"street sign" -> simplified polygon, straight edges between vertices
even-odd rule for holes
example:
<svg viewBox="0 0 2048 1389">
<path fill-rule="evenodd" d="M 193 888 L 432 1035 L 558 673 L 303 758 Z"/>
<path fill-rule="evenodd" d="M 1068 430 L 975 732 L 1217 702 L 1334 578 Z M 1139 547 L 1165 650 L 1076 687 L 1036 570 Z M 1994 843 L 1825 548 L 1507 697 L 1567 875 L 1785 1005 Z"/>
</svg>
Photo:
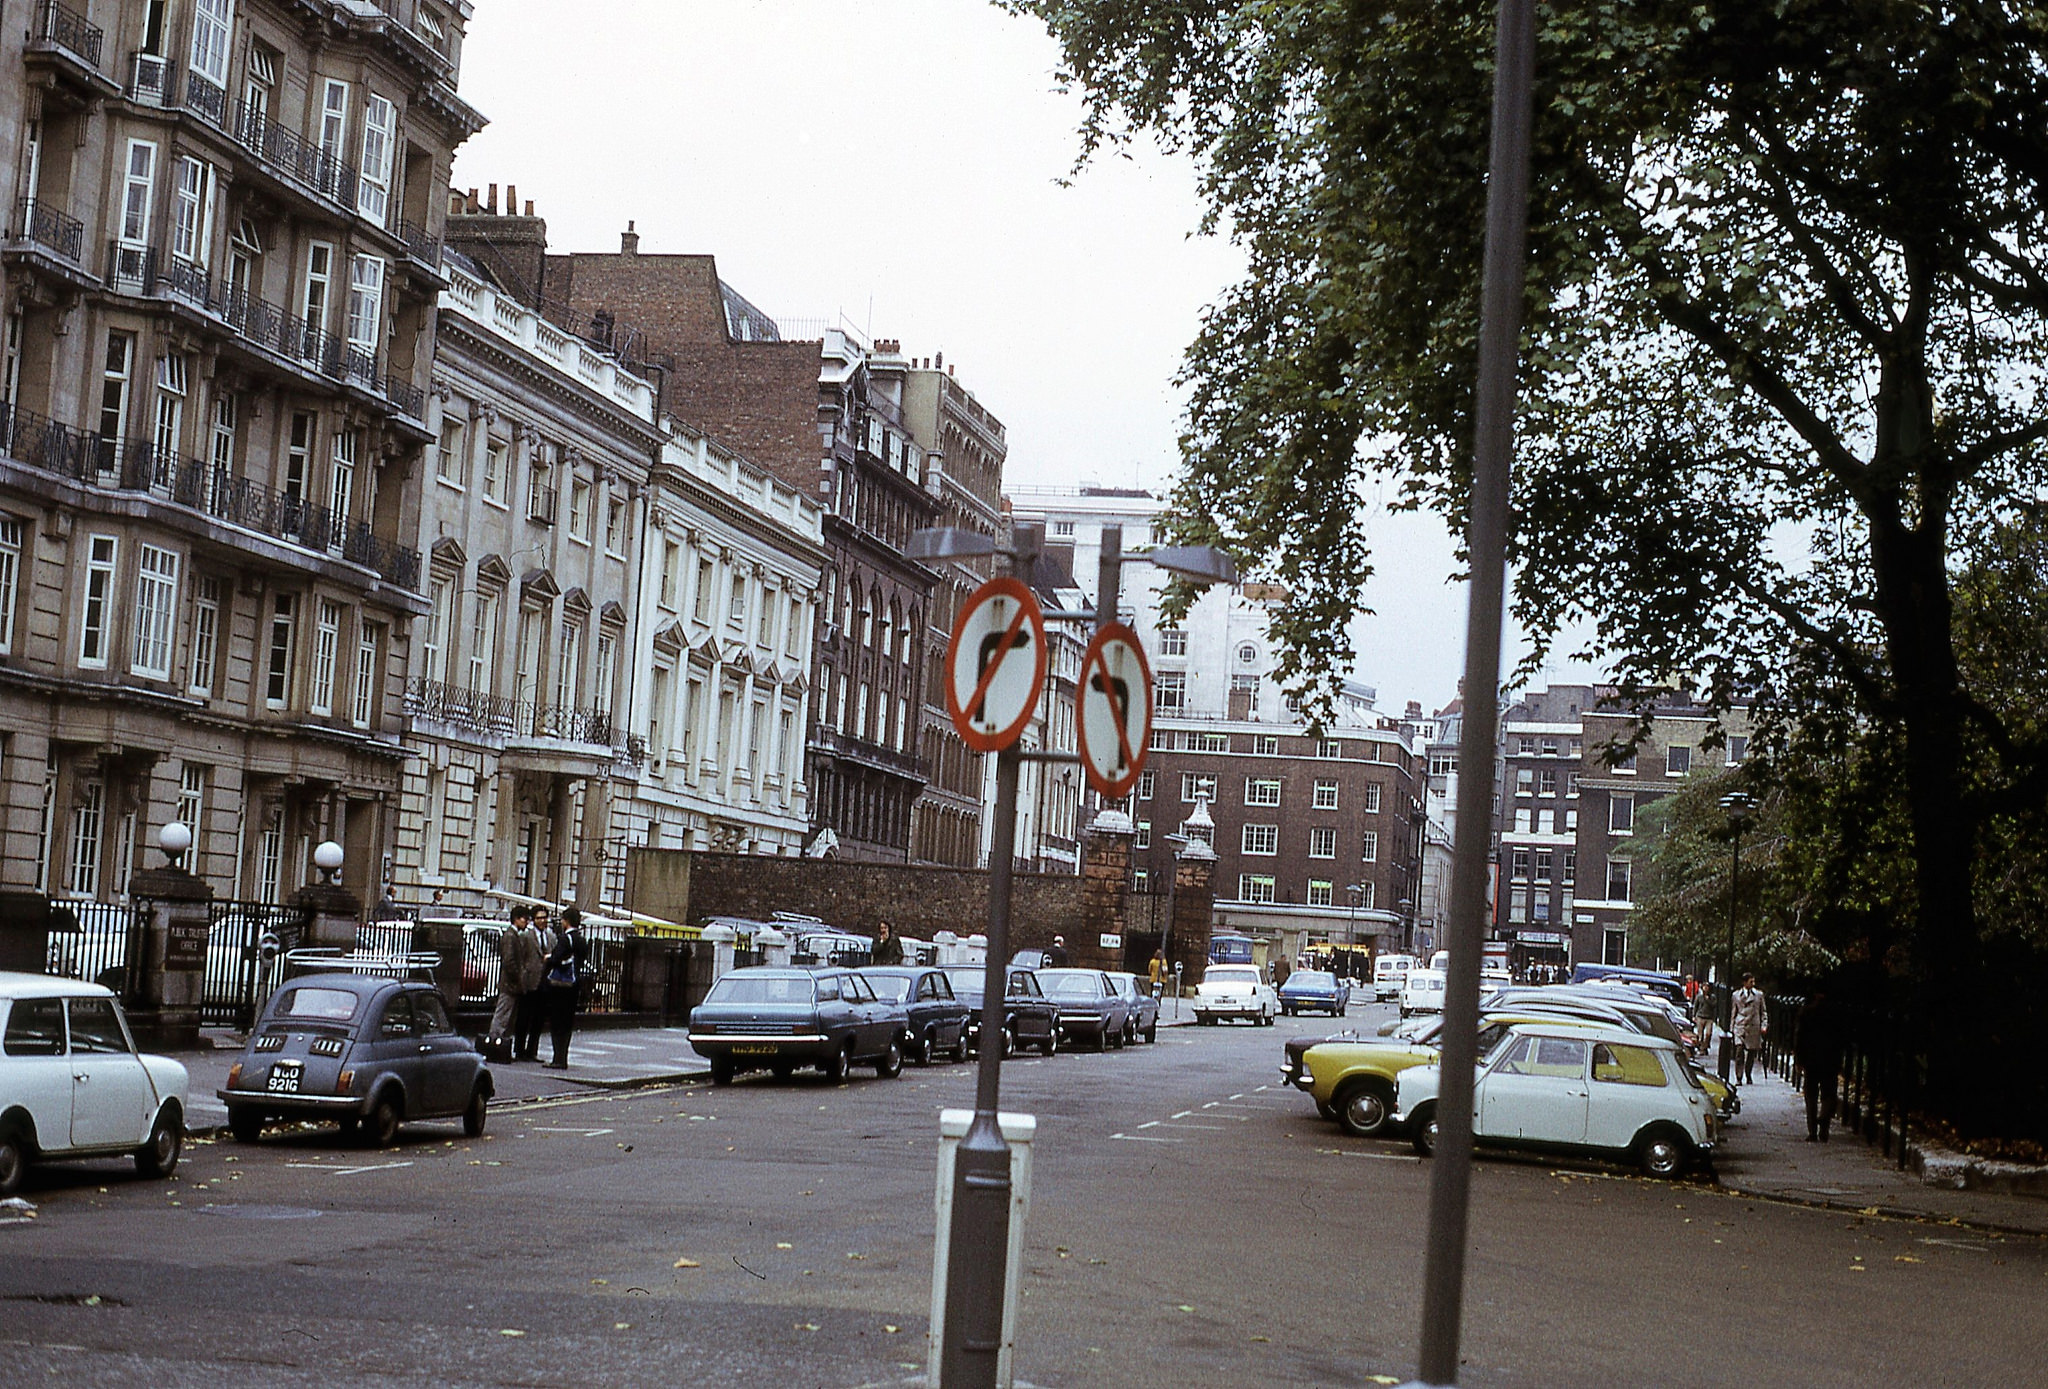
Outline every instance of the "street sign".
<svg viewBox="0 0 2048 1389">
<path fill-rule="evenodd" d="M 1086 650 L 1080 669 L 1077 732 L 1083 768 L 1090 784 L 1107 799 L 1117 799 L 1128 793 L 1138 778 L 1149 744 L 1152 703 L 1151 677 L 1138 635 L 1127 625 L 1111 622 L 1101 626 Z"/>
<path fill-rule="evenodd" d="M 987 581 L 970 596 L 956 624 L 946 657 L 947 699 L 951 719 L 965 742 L 976 751 L 997 751 L 1015 743 L 1035 710 L 1043 687 L 1047 662 L 1047 641 L 1039 604 L 1021 579 L 1004 576 Z"/>
</svg>

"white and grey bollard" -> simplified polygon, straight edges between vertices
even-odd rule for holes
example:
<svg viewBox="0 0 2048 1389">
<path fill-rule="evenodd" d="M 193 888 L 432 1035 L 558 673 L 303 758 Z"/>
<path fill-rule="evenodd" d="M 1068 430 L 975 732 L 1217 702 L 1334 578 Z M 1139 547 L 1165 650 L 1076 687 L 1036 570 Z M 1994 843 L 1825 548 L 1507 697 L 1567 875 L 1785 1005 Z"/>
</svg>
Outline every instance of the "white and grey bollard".
<svg viewBox="0 0 2048 1389">
<path fill-rule="evenodd" d="M 1036 1116 L 1003 1112 L 998 1117 L 1001 1136 L 1010 1150 L 1010 1206 L 997 1384 L 1005 1389 L 1014 1384 L 1013 1364 L 1022 1244 L 1031 1184 L 1031 1156 L 1036 1127 Z M 974 1120 L 974 1110 L 951 1108 L 942 1111 L 935 1205 L 937 1218 L 927 1383 L 935 1389 L 940 1386 L 946 1321 L 945 1292 L 947 1286 L 955 1184 L 955 1153 Z"/>
</svg>

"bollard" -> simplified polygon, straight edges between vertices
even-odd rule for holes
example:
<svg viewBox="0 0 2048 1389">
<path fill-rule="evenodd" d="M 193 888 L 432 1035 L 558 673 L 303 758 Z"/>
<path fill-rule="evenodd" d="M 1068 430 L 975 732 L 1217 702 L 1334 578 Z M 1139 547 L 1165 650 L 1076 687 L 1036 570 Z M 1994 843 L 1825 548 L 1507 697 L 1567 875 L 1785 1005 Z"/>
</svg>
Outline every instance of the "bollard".
<svg viewBox="0 0 2048 1389">
<path fill-rule="evenodd" d="M 999 1115 L 1000 1136 L 1009 1150 L 1009 1187 L 1004 1289 L 996 1383 L 1006 1388 L 1014 1384 L 1013 1359 L 1023 1232 L 1029 1202 L 1032 1146 L 1036 1127 L 1035 1116 L 1005 1112 Z M 935 1201 L 937 1221 L 927 1384 L 936 1389 L 941 1384 L 946 1318 L 945 1302 L 954 1211 L 956 1160 L 961 1141 L 967 1136 L 976 1111 L 965 1109 L 944 1109 L 940 1117 L 941 1135 Z"/>
</svg>

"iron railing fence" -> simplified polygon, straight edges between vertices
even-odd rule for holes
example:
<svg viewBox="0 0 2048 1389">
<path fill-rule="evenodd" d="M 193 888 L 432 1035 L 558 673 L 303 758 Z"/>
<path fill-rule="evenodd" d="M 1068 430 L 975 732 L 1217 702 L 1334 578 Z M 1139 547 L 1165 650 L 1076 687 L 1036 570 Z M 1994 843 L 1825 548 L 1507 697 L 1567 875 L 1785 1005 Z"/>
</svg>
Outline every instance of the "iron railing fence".
<svg viewBox="0 0 2048 1389">
<path fill-rule="evenodd" d="M 103 49 L 104 35 L 102 30 L 88 22 L 84 16 L 52 0 L 45 0 L 37 6 L 33 38 L 37 41 L 54 44 L 84 60 L 88 66 L 95 68 L 99 66 Z"/>
<path fill-rule="evenodd" d="M 17 201 L 9 239 L 33 243 L 75 263 L 79 262 L 83 252 L 84 224 L 44 200 L 25 196 Z"/>
</svg>

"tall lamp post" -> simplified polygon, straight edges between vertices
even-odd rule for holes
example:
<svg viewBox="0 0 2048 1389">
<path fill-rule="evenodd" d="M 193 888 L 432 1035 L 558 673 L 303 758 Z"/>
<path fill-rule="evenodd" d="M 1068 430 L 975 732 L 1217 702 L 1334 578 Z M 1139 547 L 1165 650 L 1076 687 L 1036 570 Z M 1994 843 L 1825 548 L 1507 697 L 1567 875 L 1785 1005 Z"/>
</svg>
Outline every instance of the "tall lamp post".
<svg viewBox="0 0 2048 1389">
<path fill-rule="evenodd" d="M 1365 886 L 1361 883 L 1354 883 L 1347 886 L 1346 890 L 1349 897 L 1350 918 L 1348 936 L 1348 945 L 1355 950 L 1358 945 L 1356 931 L 1358 914 L 1361 907 Z"/>
<path fill-rule="evenodd" d="M 1752 799 L 1746 792 L 1736 791 L 1720 797 L 1719 804 L 1729 818 L 1732 842 L 1729 904 L 1728 908 L 1726 950 L 1724 957 L 1724 1003 L 1721 1013 L 1721 1036 L 1718 1057 L 1718 1075 L 1725 1080 L 1730 1075 L 1733 1049 L 1732 1026 L 1732 1003 L 1735 981 L 1735 946 L 1741 834 L 1752 809 Z"/>
</svg>

